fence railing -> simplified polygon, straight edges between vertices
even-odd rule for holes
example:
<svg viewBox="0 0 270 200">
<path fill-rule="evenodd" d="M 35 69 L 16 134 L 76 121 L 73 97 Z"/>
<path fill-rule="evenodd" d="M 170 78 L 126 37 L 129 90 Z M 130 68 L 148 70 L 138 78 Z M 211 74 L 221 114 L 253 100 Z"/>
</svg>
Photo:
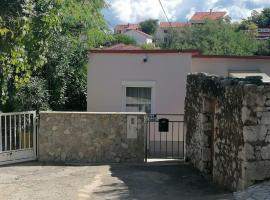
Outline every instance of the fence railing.
<svg viewBox="0 0 270 200">
<path fill-rule="evenodd" d="M 148 114 L 147 131 L 146 135 L 147 139 L 146 150 L 146 158 L 155 158 L 176 159 L 184 159 L 185 153 L 184 140 L 185 133 L 184 114 Z M 165 119 L 166 123 L 166 130 L 160 130 L 160 119 Z"/>
<path fill-rule="evenodd" d="M 32 149 L 30 148 L 36 149 L 36 112 L 34 111 L 29 111 L 27 112 L 4 113 L 0 113 L 0 153 L 5 152 L 17 150 Z"/>
</svg>

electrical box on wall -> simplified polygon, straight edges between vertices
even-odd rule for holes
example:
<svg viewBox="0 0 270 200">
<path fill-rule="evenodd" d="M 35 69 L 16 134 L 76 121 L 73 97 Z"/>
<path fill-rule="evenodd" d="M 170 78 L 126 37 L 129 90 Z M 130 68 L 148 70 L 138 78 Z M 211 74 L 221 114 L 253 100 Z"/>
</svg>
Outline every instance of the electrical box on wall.
<svg viewBox="0 0 270 200">
<path fill-rule="evenodd" d="M 127 138 L 130 139 L 137 139 L 137 116 L 128 115 L 127 118 Z"/>
</svg>

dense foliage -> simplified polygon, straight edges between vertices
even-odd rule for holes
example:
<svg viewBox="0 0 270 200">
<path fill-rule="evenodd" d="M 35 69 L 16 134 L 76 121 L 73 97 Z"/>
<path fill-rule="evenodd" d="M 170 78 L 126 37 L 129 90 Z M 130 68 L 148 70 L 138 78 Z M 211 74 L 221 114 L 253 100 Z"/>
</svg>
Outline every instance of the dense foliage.
<svg viewBox="0 0 270 200">
<path fill-rule="evenodd" d="M 37 109 L 72 110 L 86 110 L 86 73 L 87 49 L 104 43 L 107 38 L 107 29 L 105 21 L 101 14 L 101 10 L 105 5 L 103 0 L 6 0 L 2 0 L 0 10 L 0 80 L 1 92 L 0 101 L 1 105 L 0 110 L 7 111 Z"/>
<path fill-rule="evenodd" d="M 141 31 L 150 35 L 154 35 L 156 33 L 158 26 L 158 20 L 153 19 L 150 19 L 146 20 L 142 22 L 140 22 L 139 27 L 140 25 L 140 29 L 143 30 Z"/>
<path fill-rule="evenodd" d="M 235 26 L 227 22 L 221 20 L 219 21 L 208 21 L 203 25 L 195 25 L 174 30 L 170 39 L 166 45 L 170 48 L 185 49 L 191 48 L 201 50 L 204 54 L 221 55 L 253 55 L 257 48 L 256 41 L 254 35 L 249 32 L 237 31 Z"/>
<path fill-rule="evenodd" d="M 122 43 L 124 44 L 131 45 L 129 44 L 134 45 L 136 45 L 136 43 L 135 39 L 127 35 L 121 34 L 117 34 L 113 35 L 110 41 L 109 40 L 109 44 L 107 41 L 107 46 L 118 44 Z"/>
<path fill-rule="evenodd" d="M 270 8 L 265 8 L 261 11 L 263 12 L 253 11 L 253 12 L 251 16 L 252 17 L 250 17 L 245 21 L 249 21 L 254 23 L 260 28 L 266 28 L 270 27 Z"/>
</svg>

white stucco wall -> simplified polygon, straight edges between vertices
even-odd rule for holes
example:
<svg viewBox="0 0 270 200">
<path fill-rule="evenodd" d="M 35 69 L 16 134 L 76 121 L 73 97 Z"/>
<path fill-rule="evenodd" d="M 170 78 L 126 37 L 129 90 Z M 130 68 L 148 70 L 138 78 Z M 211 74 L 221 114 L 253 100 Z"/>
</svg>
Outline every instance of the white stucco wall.
<svg viewBox="0 0 270 200">
<path fill-rule="evenodd" d="M 245 59 L 223 58 L 191 58 L 191 53 L 147 53 L 149 54 L 141 53 L 136 54 L 132 53 L 94 53 L 89 56 L 87 95 L 87 103 L 88 111 L 97 112 L 118 112 L 123 111 L 122 104 L 123 88 L 122 81 L 132 81 L 139 82 L 150 81 L 155 83 L 154 106 L 151 112 L 158 113 L 176 113 L 174 114 L 184 113 L 184 102 L 186 90 L 186 77 L 189 72 L 204 72 L 217 75 L 228 76 L 228 71 L 258 71 L 266 73 L 270 76 L 270 59 Z M 146 55 L 149 62 L 142 62 Z"/>
<path fill-rule="evenodd" d="M 137 43 L 138 44 L 147 44 L 152 43 L 152 38 L 138 33 L 135 31 L 131 30 L 124 33 L 124 34 L 129 36 L 134 39 Z"/>
<path fill-rule="evenodd" d="M 225 58 L 193 58 L 192 61 L 192 66 L 191 71 L 194 72 L 205 72 L 210 74 L 214 74 L 224 76 L 228 76 L 228 72 L 231 71 L 258 71 L 263 72 L 269 75 L 270 77 L 270 59 L 245 59 Z"/>
<path fill-rule="evenodd" d="M 118 53 L 92 53 L 89 57 L 87 96 L 87 103 L 88 111 L 96 112 L 117 112 L 122 111 L 122 81 L 155 81 L 155 87 L 154 108 L 153 112 L 158 113 L 176 113 L 174 114 L 184 113 L 184 103 L 186 88 L 186 75 L 190 72 L 191 60 L 191 53 L 185 53 L 181 54 L 177 53 L 154 53 L 146 54 L 142 53 L 138 54 Z M 148 56 L 148 62 L 143 62 L 144 56 Z"/>
</svg>

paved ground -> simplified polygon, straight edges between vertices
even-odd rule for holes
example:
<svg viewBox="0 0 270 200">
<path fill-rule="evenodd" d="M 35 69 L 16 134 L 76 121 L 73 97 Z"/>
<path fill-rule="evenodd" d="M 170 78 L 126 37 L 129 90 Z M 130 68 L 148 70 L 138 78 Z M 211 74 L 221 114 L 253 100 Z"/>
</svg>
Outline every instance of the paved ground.
<svg viewBox="0 0 270 200">
<path fill-rule="evenodd" d="M 269 200 L 270 198 L 270 183 L 269 181 L 267 182 L 261 183 L 257 185 L 252 186 L 245 190 L 240 192 L 235 193 L 234 195 L 235 199 L 240 200 Z"/>
<path fill-rule="evenodd" d="M 165 165 L 152 163 L 146 166 L 116 165 L 84 166 L 66 166 L 44 165 L 40 163 L 25 163 L 22 164 L 0 167 L 0 188 L 1 194 L 0 199 L 9 200 L 27 200 L 34 199 L 59 200 L 74 199 L 82 200 L 89 199 L 93 200 L 114 199 L 126 200 L 130 199 L 135 200 L 170 200 L 179 199 L 183 200 L 187 199 L 192 200 L 207 199 L 231 199 L 232 195 L 227 192 L 216 187 L 216 186 L 205 180 L 187 164 L 177 164 Z"/>
</svg>

